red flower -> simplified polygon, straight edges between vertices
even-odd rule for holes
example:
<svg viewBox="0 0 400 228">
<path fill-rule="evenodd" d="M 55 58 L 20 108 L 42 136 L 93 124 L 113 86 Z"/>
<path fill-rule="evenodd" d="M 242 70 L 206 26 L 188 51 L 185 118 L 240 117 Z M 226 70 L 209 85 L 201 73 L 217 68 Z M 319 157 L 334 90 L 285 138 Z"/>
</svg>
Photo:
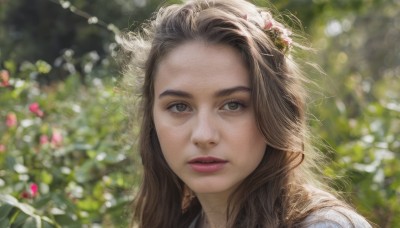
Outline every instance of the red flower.
<svg viewBox="0 0 400 228">
<path fill-rule="evenodd" d="M 26 191 L 25 191 L 21 193 L 21 197 L 27 199 L 31 198 L 30 197 L 30 194 Z"/>
<path fill-rule="evenodd" d="M 38 196 L 39 192 L 38 191 L 38 185 L 35 183 L 31 183 L 29 187 L 29 191 L 25 191 L 21 193 L 21 197 L 27 199 L 31 199 L 37 196 Z"/>
<path fill-rule="evenodd" d="M 42 110 L 40 108 L 38 103 L 36 102 L 29 105 L 29 110 L 33 113 L 37 115 L 38 117 L 42 117 L 44 114 Z"/>
<path fill-rule="evenodd" d="M 11 127 L 16 126 L 17 122 L 17 117 L 15 113 L 8 113 L 6 117 L 6 125 L 7 127 Z"/>
<path fill-rule="evenodd" d="M 10 86 L 9 81 L 9 74 L 7 70 L 1 70 L 0 73 L 0 79 L 1 79 L 0 83 L 0 87 L 6 87 Z"/>
</svg>

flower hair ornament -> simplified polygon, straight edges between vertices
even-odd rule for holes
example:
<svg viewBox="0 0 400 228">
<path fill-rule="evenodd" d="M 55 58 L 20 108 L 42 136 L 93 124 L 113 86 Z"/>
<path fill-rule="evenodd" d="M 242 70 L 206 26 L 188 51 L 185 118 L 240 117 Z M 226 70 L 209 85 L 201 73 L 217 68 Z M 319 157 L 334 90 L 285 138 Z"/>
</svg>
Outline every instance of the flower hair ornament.
<svg viewBox="0 0 400 228">
<path fill-rule="evenodd" d="M 260 17 L 256 18 L 249 17 L 245 15 L 244 19 L 257 25 L 267 34 L 274 43 L 277 48 L 284 53 L 288 52 L 291 48 L 292 46 L 291 31 L 286 28 L 280 23 L 273 19 L 273 18 L 270 12 L 267 12 L 264 11 L 260 12 Z M 261 22 L 260 20 L 261 17 Z"/>
</svg>

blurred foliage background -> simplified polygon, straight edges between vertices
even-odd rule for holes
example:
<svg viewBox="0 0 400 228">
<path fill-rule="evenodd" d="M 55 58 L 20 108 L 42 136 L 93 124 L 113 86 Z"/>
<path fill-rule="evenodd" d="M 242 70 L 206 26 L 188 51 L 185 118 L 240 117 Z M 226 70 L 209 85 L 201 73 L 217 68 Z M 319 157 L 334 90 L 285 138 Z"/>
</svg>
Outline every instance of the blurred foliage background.
<svg viewBox="0 0 400 228">
<path fill-rule="evenodd" d="M 56 0 L 0 0 L 0 227 L 126 227 L 129 220 L 129 206 L 140 172 L 134 149 L 135 139 L 124 136 L 128 124 L 116 86 L 120 77 L 120 70 L 114 59 L 118 48 L 116 35 L 120 30 L 133 30 L 157 9 L 160 1 L 150 0 L 99 0 L 95 1 L 75 0 L 68 1 Z M 400 227 L 400 0 L 272 0 L 272 5 L 285 14 L 293 13 L 302 23 L 307 41 L 317 50 L 312 58 L 322 69 L 324 74 L 314 71 L 307 72 L 319 88 L 311 88 L 312 94 L 309 112 L 313 135 L 317 136 L 323 143 L 317 145 L 323 153 L 327 153 L 332 160 L 324 170 L 327 175 L 334 178 L 334 185 L 358 211 L 380 227 Z M 270 5 L 265 0 L 256 0 L 258 5 Z"/>
</svg>

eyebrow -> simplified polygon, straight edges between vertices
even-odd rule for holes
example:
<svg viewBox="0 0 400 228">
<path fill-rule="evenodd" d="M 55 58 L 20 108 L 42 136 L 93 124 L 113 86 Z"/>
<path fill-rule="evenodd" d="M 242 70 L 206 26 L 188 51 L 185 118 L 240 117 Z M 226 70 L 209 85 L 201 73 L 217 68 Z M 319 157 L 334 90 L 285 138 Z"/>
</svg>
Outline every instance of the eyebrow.
<svg viewBox="0 0 400 228">
<path fill-rule="evenodd" d="M 230 88 L 229 88 L 218 91 L 215 96 L 217 97 L 221 97 L 228 96 L 234 93 L 239 92 L 245 92 L 250 93 L 251 91 L 251 89 L 245 86 L 238 86 Z"/>
<path fill-rule="evenodd" d="M 194 97 L 190 94 L 186 92 L 178 90 L 166 90 L 160 94 L 159 97 L 160 98 L 166 96 L 173 96 L 186 98 L 190 98 Z"/>
<path fill-rule="evenodd" d="M 229 88 L 218 91 L 215 94 L 216 97 L 223 97 L 228 96 L 234 93 L 239 92 L 251 92 L 251 89 L 245 86 L 238 86 L 230 88 Z M 165 96 L 172 96 L 186 98 L 193 98 L 193 96 L 191 94 L 184 91 L 178 90 L 173 90 L 167 89 L 169 90 L 166 90 L 159 95 L 159 98 L 161 98 Z"/>
</svg>

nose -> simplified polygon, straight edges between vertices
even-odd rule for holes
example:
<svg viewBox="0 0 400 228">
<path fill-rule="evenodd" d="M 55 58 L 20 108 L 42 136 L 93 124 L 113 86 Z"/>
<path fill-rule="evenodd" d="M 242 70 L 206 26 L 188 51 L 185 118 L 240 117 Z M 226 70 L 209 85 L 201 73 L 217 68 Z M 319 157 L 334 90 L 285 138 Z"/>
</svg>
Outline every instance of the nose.
<svg viewBox="0 0 400 228">
<path fill-rule="evenodd" d="M 218 129 L 218 121 L 215 116 L 214 116 L 210 113 L 202 112 L 204 113 L 198 113 L 195 119 L 191 137 L 191 140 L 193 144 L 202 149 L 208 149 L 213 147 L 218 144 L 218 143 L 220 139 L 220 135 Z"/>
</svg>

